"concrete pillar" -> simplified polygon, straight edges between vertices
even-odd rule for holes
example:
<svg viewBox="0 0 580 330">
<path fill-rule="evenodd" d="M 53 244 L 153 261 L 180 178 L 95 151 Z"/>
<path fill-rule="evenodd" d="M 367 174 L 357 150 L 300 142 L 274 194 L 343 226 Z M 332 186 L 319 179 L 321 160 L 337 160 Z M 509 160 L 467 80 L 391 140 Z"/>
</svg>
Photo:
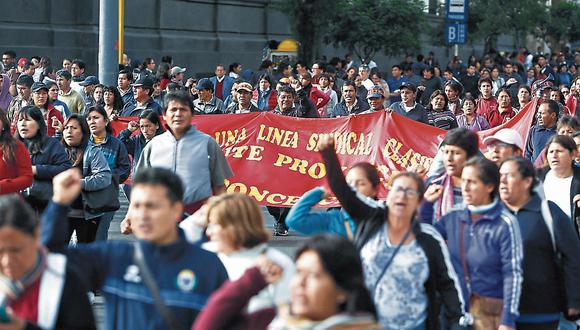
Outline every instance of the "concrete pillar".
<svg viewBox="0 0 580 330">
<path fill-rule="evenodd" d="M 100 0 L 99 21 L 99 38 L 98 61 L 98 74 L 99 80 L 102 84 L 111 85 L 116 85 L 118 70 L 116 43 L 117 42 L 118 16 L 118 11 L 117 0 Z"/>
</svg>

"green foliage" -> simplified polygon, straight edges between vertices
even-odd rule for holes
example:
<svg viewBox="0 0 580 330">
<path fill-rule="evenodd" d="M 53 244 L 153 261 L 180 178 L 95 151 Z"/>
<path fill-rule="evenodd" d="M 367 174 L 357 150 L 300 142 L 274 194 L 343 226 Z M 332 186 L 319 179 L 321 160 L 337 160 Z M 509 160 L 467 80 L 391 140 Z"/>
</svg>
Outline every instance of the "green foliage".
<svg viewBox="0 0 580 330">
<path fill-rule="evenodd" d="M 468 24 L 469 36 L 472 41 L 479 40 L 484 40 L 486 47 L 486 53 L 493 45 L 500 34 L 514 35 L 516 43 L 520 43 L 525 35 L 536 33 L 536 27 L 544 20 L 547 15 L 547 8 L 544 1 L 540 0 L 471 0 L 469 4 L 469 20 Z"/>
<path fill-rule="evenodd" d="M 570 1 L 563 1 L 551 7 L 549 13 L 542 25 L 538 36 L 551 38 L 556 42 L 562 44 L 567 41 L 574 42 L 580 40 L 580 7 L 577 3 Z"/>
<path fill-rule="evenodd" d="M 340 10 L 336 12 L 328 27 L 328 32 L 323 39 L 326 43 L 345 47 L 354 52 L 360 59 L 371 58 L 380 51 L 389 56 L 394 56 L 418 50 L 421 46 L 420 37 L 425 25 L 425 14 L 423 10 L 423 2 L 419 0 L 336 0 L 341 3 Z"/>
<path fill-rule="evenodd" d="M 340 4 L 342 0 L 283 0 L 278 2 L 274 2 L 273 7 L 287 15 L 293 33 L 300 46 L 298 55 L 300 59 L 310 62 L 318 55 L 318 49 L 320 41 L 329 24 L 334 18 L 336 12 L 340 10 Z"/>
</svg>

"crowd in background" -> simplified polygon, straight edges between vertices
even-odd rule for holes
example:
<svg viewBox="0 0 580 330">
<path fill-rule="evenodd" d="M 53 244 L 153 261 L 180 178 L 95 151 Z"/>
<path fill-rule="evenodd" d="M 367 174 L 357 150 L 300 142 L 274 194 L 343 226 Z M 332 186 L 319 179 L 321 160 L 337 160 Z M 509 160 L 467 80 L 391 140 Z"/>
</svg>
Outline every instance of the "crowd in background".
<svg viewBox="0 0 580 330">
<path fill-rule="evenodd" d="M 574 321 L 580 318 L 580 98 L 580 53 L 533 54 L 524 49 L 507 56 L 493 52 L 479 59 L 472 55 L 465 63 L 456 56 L 442 64 L 432 55 L 406 56 L 403 62 L 384 69 L 372 60 L 358 62 L 349 55 L 308 63 L 264 60 L 255 73 L 239 64 L 216 65 L 214 75 L 200 77 L 173 63 L 170 56 L 133 61 L 127 57 L 119 72 L 116 86 L 101 85 L 82 59 L 18 58 L 12 50 L 3 52 L 0 96 L 0 329 L 46 329 L 96 328 L 91 305 L 95 294 L 105 297 L 105 326 L 109 329 L 495 329 L 578 329 Z M 194 115 L 265 113 L 304 118 L 331 118 L 377 112 L 392 112 L 448 131 L 430 168 L 415 168 L 389 178 L 387 200 L 378 200 L 381 177 L 373 163 L 355 163 L 344 175 L 331 138 L 320 140 L 318 149 L 326 167 L 329 191 L 319 187 L 306 192 L 293 208 L 267 207 L 275 222 L 274 235 L 286 236 L 292 230 L 307 236 L 292 259 L 267 244 L 270 238 L 259 205 L 248 196 L 226 192 L 225 180 L 235 175 L 216 141 L 190 124 Z M 503 125 L 525 109 L 536 113 L 526 141 L 517 130 L 504 127 L 480 142 L 476 132 Z M 135 235 L 136 241 L 108 241 L 109 224 L 120 207 L 120 189 L 131 202 L 120 231 Z M 314 206 L 332 193 L 340 201 L 341 209 L 315 210 Z M 123 131 L 114 133 L 110 123 L 121 117 L 134 117 Z"/>
</svg>

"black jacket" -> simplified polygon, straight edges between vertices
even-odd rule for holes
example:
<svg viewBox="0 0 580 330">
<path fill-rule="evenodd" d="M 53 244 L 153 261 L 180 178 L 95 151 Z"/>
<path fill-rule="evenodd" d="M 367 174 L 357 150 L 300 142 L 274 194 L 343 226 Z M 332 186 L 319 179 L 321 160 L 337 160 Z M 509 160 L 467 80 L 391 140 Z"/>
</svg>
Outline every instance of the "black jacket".
<svg viewBox="0 0 580 330">
<path fill-rule="evenodd" d="M 286 116 L 306 118 L 318 118 L 318 112 L 315 106 L 309 98 L 309 94 L 302 88 L 301 90 L 297 92 L 295 103 L 293 107 L 288 111 L 282 112 L 278 106 L 272 111 L 273 113 Z"/>
<path fill-rule="evenodd" d="M 350 112 L 349 111 L 344 100 L 336 104 L 329 112 L 329 117 L 332 118 L 352 115 L 361 113 L 369 109 L 369 106 L 367 102 L 359 97 L 356 97 L 357 101 Z"/>
<path fill-rule="evenodd" d="M 31 157 L 32 165 L 36 167 L 36 174 L 32 186 L 22 192 L 28 202 L 34 206 L 43 209 L 46 205 L 48 201 L 52 196 L 52 179 L 58 174 L 68 169 L 72 166 L 70 161 L 63 146 L 56 138 L 48 137 L 44 144 L 40 153 L 32 154 Z"/>
<path fill-rule="evenodd" d="M 60 300 L 60 305 L 58 309 L 58 314 L 55 327 L 56 330 L 81 330 L 96 329 L 96 326 L 92 308 L 89 302 L 87 293 L 88 289 L 85 282 L 82 281 L 75 266 L 67 262 L 65 273 L 65 279 Z M 36 325 L 27 322 L 24 330 L 40 330 L 41 328 Z"/>
<path fill-rule="evenodd" d="M 459 322 L 463 310 L 461 294 L 458 290 L 459 286 L 449 255 L 444 242 L 437 239 L 438 234 L 432 234 L 427 231 L 435 230 L 427 224 L 423 227 L 416 221 L 413 225 L 413 232 L 417 242 L 424 251 L 427 257 L 429 266 L 429 277 L 425 284 L 428 300 L 426 330 L 440 330 L 439 319 L 441 302 L 445 305 L 445 315 L 452 329 L 461 329 Z M 343 208 L 357 224 L 357 229 L 354 243 L 359 250 L 381 229 L 387 218 L 388 210 L 386 206 L 370 205 L 358 198 L 356 193 L 350 188 L 345 179 L 338 160 L 333 148 L 329 150 L 320 151 L 327 169 L 327 176 L 331 189 L 340 202 Z"/>
<path fill-rule="evenodd" d="M 566 214 L 554 203 L 549 201 L 548 203 L 553 220 L 554 235 L 557 249 L 562 258 L 563 276 L 560 276 L 559 266 L 557 264 L 550 233 L 541 213 L 541 198 L 534 193 L 528 202 L 517 212 L 509 211 L 517 218 L 521 233 L 524 248 L 523 271 L 524 277 L 519 310 L 521 314 L 559 313 L 571 308 L 580 308 L 580 253 L 580 240 L 574 235 L 572 225 Z"/>
<path fill-rule="evenodd" d="M 573 199 L 575 195 L 580 194 L 580 168 L 573 165 L 573 177 L 570 189 L 570 197 L 571 203 L 570 205 L 571 209 L 572 219 L 575 229 L 577 235 L 580 236 L 580 209 L 577 203 L 573 203 Z M 539 170 L 538 175 L 539 179 L 543 182 L 547 173 L 551 169 L 548 167 Z"/>
</svg>

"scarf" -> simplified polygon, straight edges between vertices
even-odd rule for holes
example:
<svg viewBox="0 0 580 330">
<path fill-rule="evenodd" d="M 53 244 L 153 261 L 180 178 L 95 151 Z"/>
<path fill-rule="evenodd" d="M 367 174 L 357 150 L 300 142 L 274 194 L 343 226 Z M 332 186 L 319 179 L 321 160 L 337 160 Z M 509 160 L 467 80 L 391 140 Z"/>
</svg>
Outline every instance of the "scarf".
<svg viewBox="0 0 580 330">
<path fill-rule="evenodd" d="M 13 280 L 1 274 L 0 275 L 0 290 L 5 296 L 4 301 L 0 301 L 0 306 L 6 306 L 7 302 L 9 301 L 13 302 L 18 300 L 28 287 L 34 283 L 42 276 L 47 264 L 47 253 L 44 248 L 40 248 L 38 252 L 36 261 L 33 267 L 19 280 Z"/>
<path fill-rule="evenodd" d="M 471 213 L 479 215 L 483 215 L 487 213 L 496 205 L 498 201 L 497 197 L 489 204 L 476 206 L 472 205 L 467 205 L 468 209 Z"/>
<path fill-rule="evenodd" d="M 453 191 L 454 187 L 452 177 L 448 174 L 444 174 L 435 181 L 441 183 L 443 190 L 442 194 L 438 201 L 439 203 L 436 212 L 435 216 L 436 216 L 435 220 L 439 221 L 443 215 L 447 214 L 454 206 L 454 196 Z"/>
<path fill-rule="evenodd" d="M 12 97 L 9 93 L 10 82 L 10 78 L 6 74 L 2 74 L 3 80 L 2 86 L 0 86 L 0 110 L 4 111 L 8 111 L 8 108 L 13 98 Z"/>
</svg>

